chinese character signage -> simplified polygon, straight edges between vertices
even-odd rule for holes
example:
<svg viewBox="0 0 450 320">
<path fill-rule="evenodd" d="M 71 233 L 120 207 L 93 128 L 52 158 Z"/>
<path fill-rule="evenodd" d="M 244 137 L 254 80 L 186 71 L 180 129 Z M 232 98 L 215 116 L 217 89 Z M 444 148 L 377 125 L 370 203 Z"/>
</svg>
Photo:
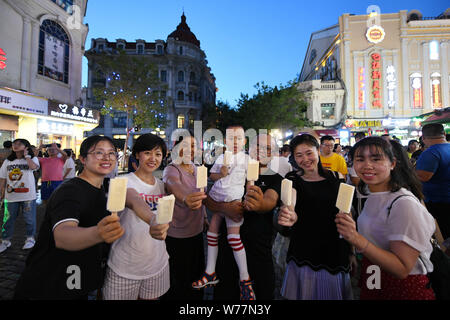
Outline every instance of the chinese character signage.
<svg viewBox="0 0 450 320">
<path fill-rule="evenodd" d="M 45 34 L 45 44 L 44 63 L 45 67 L 52 73 L 56 75 L 64 73 L 64 49 L 65 47 L 64 42 L 48 34 Z"/>
<path fill-rule="evenodd" d="M 382 108 L 381 99 L 381 87 L 380 83 L 381 79 L 381 71 L 380 73 L 381 67 L 381 58 L 380 54 L 376 53 L 371 54 L 372 62 L 372 77 L 371 75 L 372 81 L 372 108 L 373 108 L 377 109 Z"/>
<path fill-rule="evenodd" d="M 61 103 L 50 99 L 48 109 L 49 115 L 54 117 L 78 121 L 95 124 L 99 124 L 100 115 L 98 110 L 95 110 L 81 106 L 75 106 Z"/>
<path fill-rule="evenodd" d="M 2 49 L 1 47 L 0 50 L 0 70 L 4 70 L 5 69 L 7 65 L 6 66 L 7 57 L 6 59 L 6 54 Z"/>
<path fill-rule="evenodd" d="M 365 110 L 366 108 L 365 86 L 365 74 L 363 66 L 358 69 L 358 108 L 361 110 Z"/>
<path fill-rule="evenodd" d="M 386 77 L 387 97 L 387 102 L 388 106 L 390 109 L 395 107 L 395 103 L 396 103 L 395 99 L 396 89 L 396 83 L 395 70 L 394 66 L 390 65 L 389 65 L 386 70 Z"/>
<path fill-rule="evenodd" d="M 0 109 L 5 109 L 14 111 L 18 112 L 35 114 L 40 115 L 47 115 L 48 103 L 47 99 L 39 97 L 24 93 L 19 93 L 18 91 L 10 89 L 4 89 L 0 88 Z"/>
</svg>

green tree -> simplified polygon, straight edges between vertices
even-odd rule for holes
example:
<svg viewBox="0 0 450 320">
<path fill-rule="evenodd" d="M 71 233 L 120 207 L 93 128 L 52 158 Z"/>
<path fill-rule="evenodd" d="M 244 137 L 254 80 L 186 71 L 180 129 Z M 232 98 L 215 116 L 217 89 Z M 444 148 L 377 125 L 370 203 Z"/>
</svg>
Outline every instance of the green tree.
<svg viewBox="0 0 450 320">
<path fill-rule="evenodd" d="M 166 85 L 159 81 L 157 65 L 147 57 L 127 55 L 122 49 L 116 53 L 97 53 L 92 51 L 86 54 L 89 60 L 95 67 L 96 77 L 99 79 L 105 79 L 105 86 L 98 86 L 93 88 L 94 98 L 104 104 L 100 112 L 104 115 L 109 114 L 113 116 L 116 111 L 125 112 L 127 116 L 125 151 L 131 128 L 154 128 L 165 127 L 168 125 L 167 114 L 167 106 L 169 102 L 164 93 L 166 92 Z"/>
<path fill-rule="evenodd" d="M 234 109 L 226 102 L 219 100 L 217 104 L 213 104 L 209 103 L 204 106 L 203 113 L 203 117 L 202 117 L 204 129 L 213 128 L 218 129 L 224 133 L 227 127 L 233 124 L 240 123 L 238 117 L 238 110 Z"/>
<path fill-rule="evenodd" d="M 252 128 L 257 129 L 279 129 L 286 130 L 300 127 L 311 126 L 311 122 L 306 117 L 307 104 L 302 93 L 297 89 L 297 82 L 293 81 L 289 81 L 286 85 L 271 87 L 262 82 L 255 85 L 257 92 L 251 99 L 247 94 L 242 94 L 238 102 L 238 118 L 246 129 Z"/>
</svg>

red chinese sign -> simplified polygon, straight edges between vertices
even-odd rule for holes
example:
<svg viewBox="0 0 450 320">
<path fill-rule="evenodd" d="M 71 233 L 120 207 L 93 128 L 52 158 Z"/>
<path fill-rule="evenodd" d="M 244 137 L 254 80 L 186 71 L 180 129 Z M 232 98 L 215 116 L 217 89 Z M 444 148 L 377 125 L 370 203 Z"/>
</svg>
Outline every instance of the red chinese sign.
<svg viewBox="0 0 450 320">
<path fill-rule="evenodd" d="M 358 70 L 358 107 L 361 111 L 362 110 L 366 109 L 365 88 L 365 79 L 364 68 L 362 67 L 361 66 Z"/>
<path fill-rule="evenodd" d="M 381 71 L 380 73 L 381 67 L 380 62 L 381 58 L 380 54 L 376 53 L 371 54 L 372 62 L 372 107 L 375 108 L 382 108 L 381 99 L 381 92 L 380 94 L 381 87 L 380 83 L 381 79 Z"/>
<path fill-rule="evenodd" d="M 0 70 L 2 70 L 6 68 L 6 61 L 5 63 L 6 59 L 7 61 L 6 54 L 0 47 Z"/>
</svg>

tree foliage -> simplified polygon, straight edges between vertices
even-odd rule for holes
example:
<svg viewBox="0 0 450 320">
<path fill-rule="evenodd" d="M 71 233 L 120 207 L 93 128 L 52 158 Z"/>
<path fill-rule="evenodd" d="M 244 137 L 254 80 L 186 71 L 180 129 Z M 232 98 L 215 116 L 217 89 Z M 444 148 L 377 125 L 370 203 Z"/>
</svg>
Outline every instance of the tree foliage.
<svg viewBox="0 0 450 320">
<path fill-rule="evenodd" d="M 162 91 L 166 92 L 166 86 L 159 79 L 157 66 L 148 57 L 127 55 L 123 50 L 119 50 L 118 53 L 113 54 L 109 53 L 99 53 L 91 52 L 86 54 L 91 62 L 96 67 L 96 79 L 105 79 L 105 86 L 98 86 L 94 87 L 93 91 L 96 101 L 103 101 L 102 115 L 109 114 L 113 116 L 114 111 L 119 111 L 126 112 L 134 127 L 153 128 L 162 127 L 166 127 L 168 123 L 167 116 L 167 107 L 169 102 L 165 95 L 161 95 Z"/>
<path fill-rule="evenodd" d="M 251 97 L 247 94 L 242 93 L 235 109 L 227 103 L 220 101 L 215 105 L 209 105 L 205 111 L 204 123 L 209 127 L 213 127 L 223 131 L 231 124 L 242 124 L 245 130 L 252 128 L 256 130 L 261 129 L 281 129 L 286 130 L 303 127 L 311 126 L 312 124 L 306 117 L 307 104 L 302 93 L 298 90 L 296 81 L 291 81 L 284 85 L 271 87 L 262 82 L 255 85 L 257 92 Z"/>
</svg>

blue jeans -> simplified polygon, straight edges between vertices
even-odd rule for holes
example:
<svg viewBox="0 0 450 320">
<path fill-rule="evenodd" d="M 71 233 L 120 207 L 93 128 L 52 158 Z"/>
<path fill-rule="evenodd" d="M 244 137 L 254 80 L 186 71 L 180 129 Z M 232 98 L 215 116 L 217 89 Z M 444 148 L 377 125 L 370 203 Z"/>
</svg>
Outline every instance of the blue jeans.
<svg viewBox="0 0 450 320">
<path fill-rule="evenodd" d="M 2 234 L 2 239 L 7 240 L 11 240 L 14 232 L 14 224 L 16 220 L 19 213 L 21 207 L 26 224 L 26 237 L 34 237 L 36 232 L 36 200 L 25 201 L 17 202 L 9 202 L 5 199 L 5 206 L 3 223 Z"/>
</svg>

